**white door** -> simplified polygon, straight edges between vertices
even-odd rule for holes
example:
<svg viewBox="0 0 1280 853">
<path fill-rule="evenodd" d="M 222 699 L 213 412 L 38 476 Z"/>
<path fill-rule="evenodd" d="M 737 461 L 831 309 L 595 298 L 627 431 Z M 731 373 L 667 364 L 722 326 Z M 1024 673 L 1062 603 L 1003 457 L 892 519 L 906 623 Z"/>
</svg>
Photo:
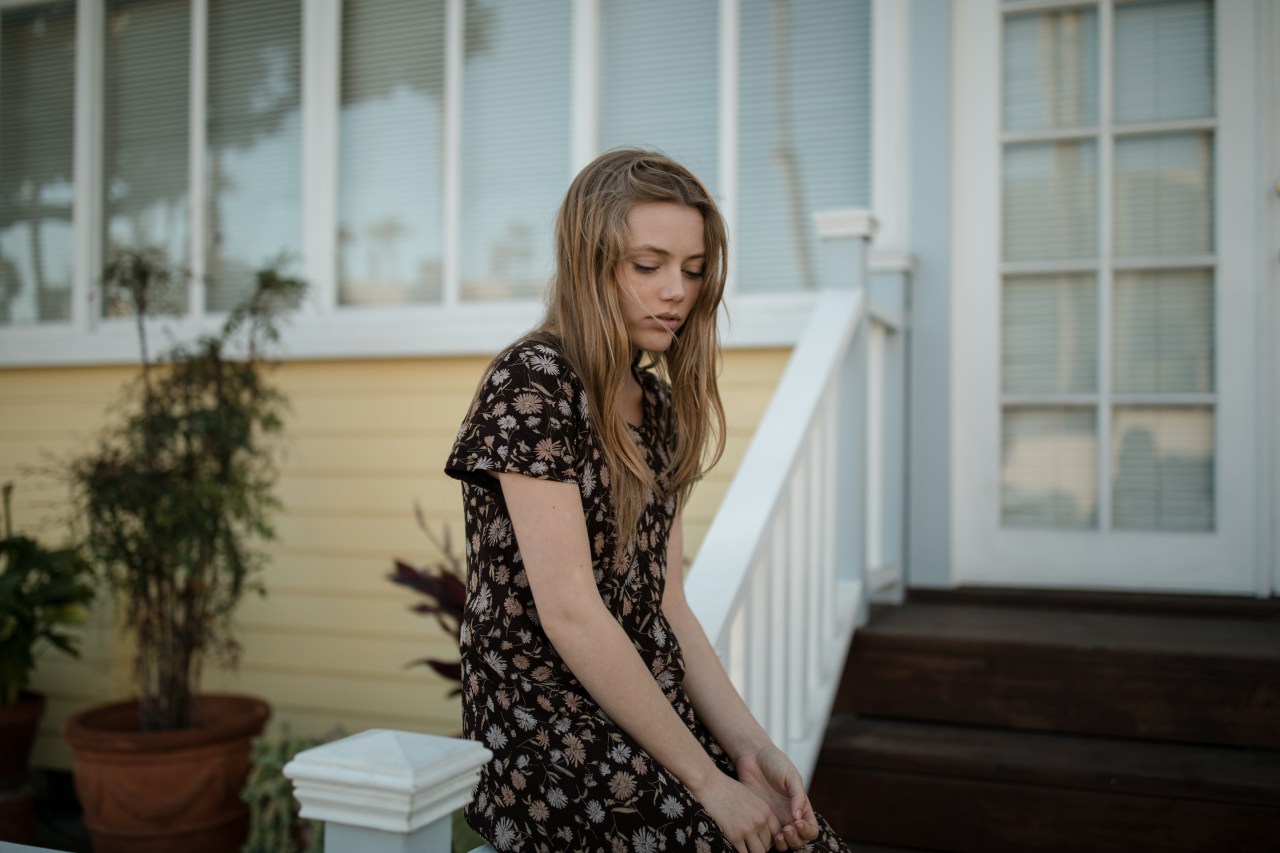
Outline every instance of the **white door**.
<svg viewBox="0 0 1280 853">
<path fill-rule="evenodd" d="M 1257 202 L 1262 146 L 1257 118 L 1265 105 L 1257 30 L 1264 8 L 1252 0 L 1103 0 L 1089 4 L 984 1 L 956 5 L 953 183 L 953 578 L 957 583 L 1267 594 L 1272 572 L 1264 565 L 1267 475 L 1258 465 L 1264 407 L 1258 400 L 1267 342 L 1258 314 L 1264 292 Z"/>
</svg>

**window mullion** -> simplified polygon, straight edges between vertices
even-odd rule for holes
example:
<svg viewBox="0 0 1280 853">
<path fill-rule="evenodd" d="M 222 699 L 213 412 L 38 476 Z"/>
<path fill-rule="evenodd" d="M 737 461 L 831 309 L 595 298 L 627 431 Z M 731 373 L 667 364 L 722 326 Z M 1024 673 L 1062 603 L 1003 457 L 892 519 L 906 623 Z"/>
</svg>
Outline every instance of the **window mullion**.
<svg viewBox="0 0 1280 853">
<path fill-rule="evenodd" d="M 739 79 L 740 13 L 739 0 L 720 0 L 719 13 L 719 40 L 718 149 L 720 208 L 730 235 L 736 234 L 739 125 Z M 732 295 L 736 284 L 736 241 L 730 239 L 728 264 L 729 276 L 726 286 L 726 295 Z"/>
<path fill-rule="evenodd" d="M 341 61 L 341 0 L 308 0 L 302 7 L 303 20 L 302 93 L 303 146 L 302 169 L 303 265 L 309 288 L 309 310 L 327 314 L 337 306 L 337 253 L 335 249 L 337 232 L 338 151 Z"/>
<path fill-rule="evenodd" d="M 601 0 L 574 0 L 572 15 L 573 22 L 571 84 L 571 134 L 569 172 L 570 180 L 597 155 L 599 148 L 601 53 Z"/>
<path fill-rule="evenodd" d="M 102 315 L 95 285 L 102 263 L 103 209 L 102 176 L 103 151 L 102 122 L 104 43 L 104 12 L 102 0 L 78 0 L 76 12 L 76 50 L 77 54 L 74 135 L 74 200 L 73 219 L 75 262 L 73 266 L 71 318 L 72 329 L 94 330 Z"/>
<path fill-rule="evenodd" d="M 206 232 L 207 212 L 207 188 L 206 184 L 208 149 L 207 140 L 208 64 L 208 0 L 191 0 L 191 47 L 189 133 L 189 241 L 189 267 L 191 278 L 188 293 L 188 313 L 194 320 L 202 317 L 205 309 L 206 275 L 208 268 L 206 253 L 209 249 Z"/>
<path fill-rule="evenodd" d="M 1112 387 L 1112 292 L 1113 286 L 1112 255 L 1114 172 L 1113 110 L 1114 42 L 1114 23 L 1112 3 L 1108 0 L 1101 0 L 1099 11 L 1099 117 L 1100 131 L 1098 144 L 1099 193 L 1098 244 L 1099 257 L 1098 342 L 1098 383 L 1099 407 L 1097 415 L 1098 433 L 1098 522 L 1100 532 L 1106 532 L 1112 529 L 1111 491 Z"/>
<path fill-rule="evenodd" d="M 460 299 L 461 239 L 460 229 L 461 213 L 461 129 L 465 36 L 465 11 L 464 0 L 448 0 L 446 12 L 445 81 L 443 146 L 443 178 L 442 197 L 444 230 L 442 267 L 443 303 L 447 306 L 457 305 Z"/>
</svg>

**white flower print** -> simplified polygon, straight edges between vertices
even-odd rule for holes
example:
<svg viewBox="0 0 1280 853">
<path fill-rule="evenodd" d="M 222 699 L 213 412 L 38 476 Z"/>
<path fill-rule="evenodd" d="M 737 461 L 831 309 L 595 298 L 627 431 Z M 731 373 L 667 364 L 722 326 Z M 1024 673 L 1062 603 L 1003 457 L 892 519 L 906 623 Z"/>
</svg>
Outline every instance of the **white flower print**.
<svg viewBox="0 0 1280 853">
<path fill-rule="evenodd" d="M 505 673 L 507 665 L 506 660 L 492 650 L 485 653 L 485 662 L 500 675 Z"/>
<path fill-rule="evenodd" d="M 517 419 L 511 415 L 505 415 L 498 420 L 498 426 L 503 429 L 509 430 L 515 428 L 518 424 Z"/>
<path fill-rule="evenodd" d="M 555 808 L 564 808 L 568 803 L 568 797 L 560 787 L 554 787 L 546 793 L 548 803 Z"/>
<path fill-rule="evenodd" d="M 506 382 L 510 375 L 509 371 L 505 368 L 494 371 L 490 378 L 491 385 L 499 386 Z"/>
<path fill-rule="evenodd" d="M 508 742 L 508 738 L 503 732 L 500 727 L 495 724 L 490 726 L 486 733 L 486 742 L 491 749 L 498 749 L 506 746 Z"/>
<path fill-rule="evenodd" d="M 548 470 L 548 466 L 546 462 L 540 460 L 529 464 L 528 467 L 530 474 L 536 475 L 545 474 Z"/>
<path fill-rule="evenodd" d="M 642 828 L 634 832 L 632 836 L 632 848 L 635 853 L 658 853 L 659 849 L 657 837 L 647 828 Z"/>
<path fill-rule="evenodd" d="M 494 464 L 490 458 L 482 456 L 477 456 L 470 459 L 470 464 L 473 470 L 480 471 L 490 470 L 494 468 Z"/>
<path fill-rule="evenodd" d="M 595 800 L 589 800 L 586 805 L 587 818 L 593 823 L 599 824 L 605 819 L 606 815 L 605 811 L 599 802 Z"/>
<path fill-rule="evenodd" d="M 492 603 L 492 594 L 488 583 L 483 583 L 480 588 L 471 601 L 470 608 L 473 612 L 482 614 L 488 612 Z"/>
<path fill-rule="evenodd" d="M 572 415 L 572 407 L 569 401 L 565 399 L 560 399 L 557 404 L 557 407 L 561 414 L 567 417 Z"/>
<path fill-rule="evenodd" d="M 581 487 L 584 497 L 590 497 L 595 489 L 596 481 L 596 477 L 592 466 L 589 462 L 584 465 L 581 477 Z"/>
<path fill-rule="evenodd" d="M 559 375 L 560 369 L 554 358 L 545 354 L 539 354 L 533 356 L 529 361 L 530 365 L 535 369 L 545 374 L 554 376 Z"/>
<path fill-rule="evenodd" d="M 666 632 L 660 621 L 654 621 L 651 635 L 658 648 L 665 648 L 666 644 L 667 636 Z"/>
<path fill-rule="evenodd" d="M 502 817 L 494 825 L 495 836 L 493 842 L 498 850 L 509 850 L 513 849 L 517 838 L 517 834 L 514 823 L 508 818 Z"/>
<path fill-rule="evenodd" d="M 684 806 L 674 795 L 667 795 L 659 807 L 664 816 L 672 819 L 677 818 L 682 816 L 684 812 Z"/>
<path fill-rule="evenodd" d="M 486 538 L 489 545 L 504 548 L 510 543 L 511 535 L 511 524 L 509 519 L 505 516 L 500 516 L 488 525 Z"/>
<path fill-rule="evenodd" d="M 610 751 L 609 756 L 615 762 L 621 764 L 628 764 L 631 757 L 631 751 L 628 745 L 619 743 L 615 745 Z"/>
<path fill-rule="evenodd" d="M 589 420 L 590 410 L 588 397 L 585 390 L 579 392 L 578 408 L 581 418 L 585 421 Z"/>
<path fill-rule="evenodd" d="M 514 712 L 515 719 L 520 728 L 525 731 L 530 731 L 534 729 L 537 724 L 536 720 L 533 716 L 523 709 L 517 708 Z M 521 756 L 522 760 L 525 757 Z"/>
<path fill-rule="evenodd" d="M 525 426 L 530 429 L 535 429 L 541 424 L 541 418 L 536 416 L 528 416 L 525 421 Z"/>
</svg>

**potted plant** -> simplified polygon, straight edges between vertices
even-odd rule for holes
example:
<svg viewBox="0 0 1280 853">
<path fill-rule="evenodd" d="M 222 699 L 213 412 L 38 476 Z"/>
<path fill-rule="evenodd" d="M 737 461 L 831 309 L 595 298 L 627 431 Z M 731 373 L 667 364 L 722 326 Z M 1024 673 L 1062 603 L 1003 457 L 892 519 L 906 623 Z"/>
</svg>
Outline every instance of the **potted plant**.
<svg viewBox="0 0 1280 853">
<path fill-rule="evenodd" d="M 438 562 L 419 569 L 400 559 L 395 559 L 393 572 L 387 577 L 391 582 L 407 587 L 426 599 L 410 607 L 413 612 L 428 616 L 434 616 L 441 629 L 458 644 L 464 612 L 466 592 L 464 579 L 466 574 L 465 563 L 452 549 L 449 531 L 445 526 L 442 538 L 437 538 L 428 527 L 420 506 L 415 505 L 415 514 L 418 525 L 440 552 L 441 558 Z M 456 659 L 448 660 L 422 658 L 409 662 L 407 666 L 426 665 L 447 681 L 456 685 L 448 695 L 452 697 L 461 694 L 461 662 Z"/>
<path fill-rule="evenodd" d="M 229 315 L 219 331 L 152 360 L 147 349 L 148 318 L 184 289 L 185 279 L 156 251 L 122 251 L 106 268 L 102 282 L 107 303 L 133 312 L 141 349 L 141 372 L 125 391 L 119 418 L 105 429 L 92 450 L 68 462 L 74 509 L 86 551 L 114 593 L 136 648 L 137 699 L 90 708 L 69 718 L 62 729 L 73 751 L 76 786 L 96 851 L 221 851 L 239 848 L 247 830 L 247 808 L 239 796 L 248 771 L 250 742 L 265 727 L 270 707 L 254 697 L 199 694 L 200 673 L 207 659 L 234 664 L 239 650 L 230 630 L 233 611 L 246 592 L 262 592 L 258 578 L 262 557 L 254 547 L 273 537 L 275 438 L 282 428 L 283 395 L 268 381 L 264 347 L 277 340 L 280 315 L 297 304 L 305 286 L 272 267 L 257 272 L 255 290 Z"/>
<path fill-rule="evenodd" d="M 13 533 L 11 517 L 12 483 L 2 488 L 4 537 L 0 541 L 0 839 L 34 843 L 35 826 L 34 799 L 26 783 L 29 758 L 45 703 L 44 695 L 27 690 L 40 647 L 46 644 L 78 658 L 77 638 L 65 629 L 83 622 L 94 594 L 90 564 L 73 548 L 47 549 L 31 538 Z"/>
</svg>

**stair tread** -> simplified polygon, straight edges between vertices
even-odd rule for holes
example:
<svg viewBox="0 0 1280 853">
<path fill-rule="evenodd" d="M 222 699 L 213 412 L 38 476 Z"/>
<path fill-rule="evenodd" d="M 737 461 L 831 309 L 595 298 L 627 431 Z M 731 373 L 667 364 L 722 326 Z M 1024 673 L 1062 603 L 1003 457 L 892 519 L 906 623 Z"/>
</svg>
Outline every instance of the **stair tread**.
<svg viewBox="0 0 1280 853">
<path fill-rule="evenodd" d="M 875 612 L 870 624 L 855 634 L 854 642 L 866 648 L 916 649 L 944 655 L 950 651 L 970 653 L 976 650 L 1013 657 L 1041 656 L 1051 651 L 1057 659 L 1120 660 L 1154 666 L 1166 665 L 1215 667 L 1229 661 L 1233 669 L 1280 677 L 1280 622 L 1177 614 L 1105 612 L 1018 608 L 972 604 L 916 602 Z"/>
<path fill-rule="evenodd" d="M 820 766 L 854 766 L 884 771 L 958 777 L 1057 787 L 1280 807 L 1280 751 L 1166 743 L 863 718 L 839 713 L 831 719 L 819 761 Z"/>
</svg>

